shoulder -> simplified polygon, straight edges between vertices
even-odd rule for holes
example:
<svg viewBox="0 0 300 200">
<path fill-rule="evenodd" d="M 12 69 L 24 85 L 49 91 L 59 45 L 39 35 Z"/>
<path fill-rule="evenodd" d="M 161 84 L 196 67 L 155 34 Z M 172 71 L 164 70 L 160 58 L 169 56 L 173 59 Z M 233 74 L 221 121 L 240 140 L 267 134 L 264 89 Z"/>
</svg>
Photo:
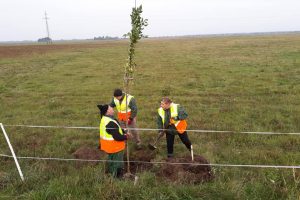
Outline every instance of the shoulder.
<svg viewBox="0 0 300 200">
<path fill-rule="evenodd" d="M 127 94 L 128 98 L 133 99 L 134 99 L 134 96 L 130 94 Z"/>
<path fill-rule="evenodd" d="M 117 127 L 118 125 L 116 121 L 112 120 L 107 124 L 107 127 Z"/>
</svg>

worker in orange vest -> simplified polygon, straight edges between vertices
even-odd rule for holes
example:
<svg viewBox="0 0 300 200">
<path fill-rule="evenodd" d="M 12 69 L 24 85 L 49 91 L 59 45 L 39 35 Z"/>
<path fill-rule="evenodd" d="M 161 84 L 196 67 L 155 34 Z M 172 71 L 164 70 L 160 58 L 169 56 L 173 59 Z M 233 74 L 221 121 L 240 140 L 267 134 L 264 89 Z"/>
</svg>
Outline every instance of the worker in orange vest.
<svg viewBox="0 0 300 200">
<path fill-rule="evenodd" d="M 123 176 L 123 171 L 124 163 L 123 161 L 125 145 L 125 141 L 130 137 L 129 133 L 125 134 L 125 131 L 121 127 L 118 121 L 114 117 L 114 111 L 112 107 L 106 104 L 107 105 L 96 105 L 100 110 L 100 114 L 101 118 L 100 123 L 100 148 L 108 154 L 108 172 L 112 174 L 114 178 L 115 177 L 119 178 Z"/>
<path fill-rule="evenodd" d="M 187 149 L 191 151 L 191 143 L 186 132 L 187 126 L 186 118 L 188 116 L 183 107 L 178 104 L 173 103 L 170 98 L 166 97 L 163 97 L 161 101 L 161 105 L 159 109 L 158 110 L 158 116 L 157 123 L 159 131 L 159 135 L 160 134 L 166 133 L 167 149 L 167 154 L 168 158 L 173 157 L 173 148 L 175 135 L 178 135 L 183 143 L 184 143 Z"/>
<path fill-rule="evenodd" d="M 137 107 L 136 102 L 134 96 L 133 96 L 129 94 L 123 93 L 121 89 L 115 89 L 114 91 L 112 100 L 110 104 L 111 107 L 116 107 L 116 108 L 118 112 L 118 119 L 122 128 L 125 128 L 127 123 L 130 133 L 131 133 L 136 144 L 136 149 L 141 149 L 141 139 L 140 139 L 138 131 L 136 130 L 137 126 L 136 125 Z"/>
</svg>

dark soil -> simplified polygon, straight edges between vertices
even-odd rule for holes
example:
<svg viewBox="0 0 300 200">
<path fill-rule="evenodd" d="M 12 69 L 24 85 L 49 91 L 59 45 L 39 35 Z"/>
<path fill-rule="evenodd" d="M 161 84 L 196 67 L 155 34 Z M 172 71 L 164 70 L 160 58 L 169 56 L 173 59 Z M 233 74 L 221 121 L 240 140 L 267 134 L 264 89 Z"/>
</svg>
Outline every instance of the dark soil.
<svg viewBox="0 0 300 200">
<path fill-rule="evenodd" d="M 77 159 L 93 160 L 97 160 L 104 159 L 106 156 L 106 154 L 98 149 L 94 148 L 86 147 L 81 147 L 73 153 L 73 156 Z M 97 162 L 90 162 L 76 161 L 76 167 L 79 168 L 88 165 L 89 165 L 93 166 L 99 163 Z"/>
<path fill-rule="evenodd" d="M 130 165 L 130 169 L 131 173 L 135 173 L 145 171 L 149 171 L 153 166 L 153 164 L 148 162 L 152 162 L 150 161 L 155 158 L 155 153 L 154 151 L 146 150 L 137 150 L 133 152 L 132 152 L 130 156 L 130 160 L 135 161 L 140 161 L 138 162 L 131 162 Z"/>
<path fill-rule="evenodd" d="M 193 165 L 196 164 L 209 164 L 209 163 L 205 158 L 201 156 L 195 155 L 193 163 L 191 160 L 191 157 L 189 156 L 181 158 L 173 158 L 166 160 L 167 163 L 161 166 L 160 170 L 156 173 L 159 177 L 166 178 L 172 181 L 173 182 L 185 183 L 190 184 L 195 184 L 211 180 L 214 178 L 212 171 L 210 166 L 202 165 Z M 180 163 L 178 164 L 173 164 L 175 163 Z M 179 164 L 181 163 L 186 163 L 184 164 Z"/>
<path fill-rule="evenodd" d="M 196 184 L 212 180 L 214 177 L 212 173 L 211 167 L 206 165 L 194 165 L 197 164 L 210 164 L 204 157 L 197 155 L 194 156 L 194 161 L 192 162 L 190 156 L 183 157 L 179 158 L 171 158 L 164 160 L 165 164 L 153 165 L 156 163 L 151 163 L 156 156 L 156 152 L 148 149 L 143 149 L 141 150 L 135 150 L 130 153 L 130 161 L 139 161 L 137 162 L 130 162 L 130 172 L 133 174 L 139 173 L 145 171 L 151 171 L 155 173 L 159 178 L 166 179 L 176 183 L 192 184 Z M 95 148 L 85 147 L 80 147 L 77 151 L 73 153 L 74 157 L 78 159 L 85 159 L 92 160 L 107 159 L 107 154 Z M 76 161 L 76 167 L 80 168 L 80 167 L 88 165 L 95 165 L 99 162 L 86 162 Z M 127 163 L 125 163 L 125 173 L 127 168 Z M 124 156 L 124 161 L 126 161 L 126 152 Z"/>
</svg>

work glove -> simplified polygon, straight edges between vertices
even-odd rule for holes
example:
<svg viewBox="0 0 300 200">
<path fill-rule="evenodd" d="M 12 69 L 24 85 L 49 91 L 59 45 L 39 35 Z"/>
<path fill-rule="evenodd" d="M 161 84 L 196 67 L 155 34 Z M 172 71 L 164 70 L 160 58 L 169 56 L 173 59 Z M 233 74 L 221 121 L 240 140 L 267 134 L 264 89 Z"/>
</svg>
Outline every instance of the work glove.
<svg viewBox="0 0 300 200">
<path fill-rule="evenodd" d="M 131 125 L 133 120 L 132 118 L 129 118 L 127 122 L 128 125 Z"/>
<path fill-rule="evenodd" d="M 175 124 L 175 121 L 178 121 L 178 117 L 173 117 L 171 118 L 170 119 L 170 124 Z"/>
<path fill-rule="evenodd" d="M 163 136 L 165 132 L 163 131 L 161 131 L 158 133 L 159 137 L 162 137 Z"/>
<path fill-rule="evenodd" d="M 175 121 L 178 121 L 180 119 L 177 117 L 172 117 L 171 119 Z"/>
<path fill-rule="evenodd" d="M 127 140 L 132 138 L 131 132 L 130 134 L 129 131 L 126 135 L 126 138 Z"/>
</svg>

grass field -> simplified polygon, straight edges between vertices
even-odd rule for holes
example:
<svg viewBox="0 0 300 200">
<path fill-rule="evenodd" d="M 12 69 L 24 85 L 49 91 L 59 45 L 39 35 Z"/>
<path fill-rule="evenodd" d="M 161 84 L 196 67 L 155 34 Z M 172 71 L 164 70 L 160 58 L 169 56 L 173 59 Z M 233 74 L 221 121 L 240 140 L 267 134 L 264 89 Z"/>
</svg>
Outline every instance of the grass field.
<svg viewBox="0 0 300 200">
<path fill-rule="evenodd" d="M 137 66 L 134 84 L 131 88 L 131 94 L 136 97 L 139 109 L 138 124 L 140 128 L 156 128 L 156 113 L 161 96 L 168 96 L 185 108 L 189 115 L 189 129 L 246 131 L 300 132 L 300 34 L 289 35 L 216 37 L 196 38 L 150 39 L 141 41 L 137 48 Z M 77 44 L 33 45 L 0 46 L 0 122 L 6 124 L 54 125 L 63 126 L 98 126 L 99 118 L 96 103 L 109 103 L 114 88 L 123 87 L 123 67 L 126 61 L 128 41 L 109 41 Z M 19 160 L 26 180 L 25 184 L 21 182 L 12 159 L 0 158 L 0 198 L 17 199 L 208 199 L 300 199 L 300 169 L 261 169 L 229 167 L 214 167 L 215 180 L 197 185 L 187 185 L 159 179 L 151 172 L 139 173 L 139 183 L 136 187 L 129 181 L 115 181 L 103 174 L 103 164 L 92 167 L 76 168 L 74 162 L 26 160 Z M 237 164 L 293 165 L 300 165 L 300 135 L 261 135 L 230 133 L 189 133 L 196 154 L 202 155 L 212 163 Z M 98 140 L 98 130 L 37 129 L 14 127 L 5 127 L 18 156 L 32 156 L 72 158 L 72 153 L 81 146 L 96 148 Z M 175 156 L 182 156 L 188 153 L 177 137 L 175 144 Z M 4 136 L 0 136 L 0 154 L 10 154 Z M 155 160 L 160 160 L 165 157 L 165 142 L 161 142 Z M 156 132 L 140 132 L 144 143 L 156 136 Z"/>
</svg>

